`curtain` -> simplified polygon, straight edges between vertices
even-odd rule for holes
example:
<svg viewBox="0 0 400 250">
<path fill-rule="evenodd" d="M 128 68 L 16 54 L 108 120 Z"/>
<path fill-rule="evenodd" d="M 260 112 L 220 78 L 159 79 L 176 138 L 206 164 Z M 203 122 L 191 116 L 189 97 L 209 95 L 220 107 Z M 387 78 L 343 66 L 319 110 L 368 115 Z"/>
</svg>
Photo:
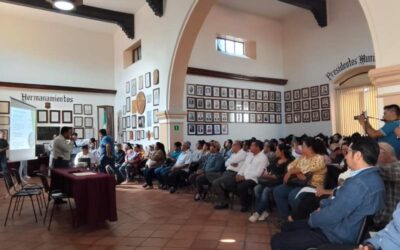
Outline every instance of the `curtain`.
<svg viewBox="0 0 400 250">
<path fill-rule="evenodd" d="M 368 116 L 377 118 L 378 116 L 377 91 L 376 87 L 372 85 L 366 86 L 338 89 L 336 91 L 336 102 L 338 114 L 338 132 L 344 135 L 348 136 L 358 131 L 361 134 L 365 134 L 364 130 L 358 122 L 357 120 L 354 120 L 354 116 L 361 114 L 361 112 L 366 111 Z M 375 119 L 368 119 L 373 128 L 378 129 L 379 121 Z"/>
</svg>

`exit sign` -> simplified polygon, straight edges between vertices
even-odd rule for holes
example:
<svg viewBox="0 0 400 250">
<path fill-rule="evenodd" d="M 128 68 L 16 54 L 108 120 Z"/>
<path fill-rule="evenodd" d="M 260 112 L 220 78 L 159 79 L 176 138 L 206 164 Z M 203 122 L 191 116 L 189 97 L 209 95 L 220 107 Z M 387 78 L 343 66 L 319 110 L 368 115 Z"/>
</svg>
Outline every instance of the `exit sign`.
<svg viewBox="0 0 400 250">
<path fill-rule="evenodd" d="M 179 125 L 174 125 L 174 131 L 179 131 L 180 128 Z"/>
</svg>

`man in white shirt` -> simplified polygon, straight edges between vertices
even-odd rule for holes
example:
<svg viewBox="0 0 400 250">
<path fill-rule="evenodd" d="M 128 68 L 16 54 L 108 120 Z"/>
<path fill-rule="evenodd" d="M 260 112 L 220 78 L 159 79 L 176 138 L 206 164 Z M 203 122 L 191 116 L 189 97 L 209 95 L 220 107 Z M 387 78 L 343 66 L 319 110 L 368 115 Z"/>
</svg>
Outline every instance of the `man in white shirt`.
<svg viewBox="0 0 400 250">
<path fill-rule="evenodd" d="M 74 160 L 74 166 L 77 167 L 81 166 L 82 165 L 87 165 L 81 163 L 86 163 L 85 160 L 81 160 L 84 159 L 89 159 L 89 166 L 83 166 L 93 168 L 95 167 L 96 159 L 93 154 L 89 151 L 89 146 L 87 145 L 83 145 L 82 147 L 82 151 L 77 154 Z"/>
<path fill-rule="evenodd" d="M 256 140 L 251 143 L 250 150 L 251 154 L 247 154 L 246 158 L 235 177 L 235 184 L 231 187 L 223 185 L 223 182 L 220 186 L 223 191 L 228 192 L 232 192 L 236 189 L 238 194 L 240 198 L 241 208 L 240 212 L 247 212 L 251 204 L 251 193 L 253 189 L 258 183 L 258 178 L 262 175 L 268 164 L 268 160 L 266 156 L 263 152 L 263 142 Z M 215 209 L 224 209 L 228 207 L 228 204 L 223 204 L 215 205 Z"/>
<path fill-rule="evenodd" d="M 73 142 L 69 140 L 71 136 L 72 130 L 72 128 L 68 127 L 62 127 L 60 135 L 55 138 L 53 142 L 53 167 L 56 168 L 68 168 L 69 166 L 71 154 L 73 146 Z"/>
<path fill-rule="evenodd" d="M 171 171 L 168 177 L 168 183 L 170 187 L 169 191 L 171 192 L 169 193 L 174 193 L 181 182 L 188 177 L 189 173 L 189 167 L 192 161 L 192 155 L 190 149 L 190 142 L 185 142 L 182 146 L 182 151 L 177 159 L 175 164 L 174 165 L 171 169 Z"/>
<path fill-rule="evenodd" d="M 228 200 L 229 198 L 225 189 L 234 190 L 236 186 L 236 182 L 235 178 L 237 173 L 242 167 L 246 158 L 247 154 L 242 148 L 244 144 L 239 140 L 233 142 L 231 150 L 232 150 L 232 153 L 228 159 L 225 163 L 226 170 L 223 175 L 219 178 L 213 181 L 212 186 L 214 192 L 217 196 L 217 203 L 222 207 L 228 207 Z"/>
</svg>

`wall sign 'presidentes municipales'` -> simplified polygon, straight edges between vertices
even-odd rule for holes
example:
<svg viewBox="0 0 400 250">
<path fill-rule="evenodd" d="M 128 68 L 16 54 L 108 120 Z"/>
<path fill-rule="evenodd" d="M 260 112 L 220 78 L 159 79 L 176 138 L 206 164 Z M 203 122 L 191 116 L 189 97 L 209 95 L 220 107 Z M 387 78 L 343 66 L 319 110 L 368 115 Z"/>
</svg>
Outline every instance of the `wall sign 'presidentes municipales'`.
<svg viewBox="0 0 400 250">
<path fill-rule="evenodd" d="M 331 71 L 328 72 L 324 75 L 330 80 L 331 80 L 340 73 L 345 70 L 351 67 L 358 65 L 362 65 L 372 63 L 376 62 L 375 61 L 375 56 L 373 55 L 368 55 L 362 54 L 364 55 L 359 55 L 358 57 L 352 58 L 348 58 L 347 61 L 341 62 L 340 63 L 336 68 Z"/>
</svg>

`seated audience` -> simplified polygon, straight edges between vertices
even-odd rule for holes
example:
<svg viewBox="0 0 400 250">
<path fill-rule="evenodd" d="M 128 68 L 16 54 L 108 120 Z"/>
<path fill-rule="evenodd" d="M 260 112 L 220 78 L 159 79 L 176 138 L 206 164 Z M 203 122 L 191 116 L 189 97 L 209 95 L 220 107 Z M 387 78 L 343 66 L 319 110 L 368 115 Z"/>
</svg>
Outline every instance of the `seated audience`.
<svg viewBox="0 0 400 250">
<path fill-rule="evenodd" d="M 266 155 L 268 159 L 269 162 L 272 163 L 276 161 L 276 153 L 275 155 L 276 148 L 275 144 L 272 142 L 268 142 L 264 143 L 264 151 L 263 151 Z"/>
<path fill-rule="evenodd" d="M 208 157 L 204 163 L 201 169 L 197 170 L 196 173 L 197 175 L 195 179 L 195 183 L 197 188 L 197 193 L 195 196 L 195 201 L 200 200 L 200 198 L 204 199 L 206 194 L 203 187 L 208 186 L 216 179 L 220 177 L 222 173 L 224 164 L 224 158 L 222 153 L 220 153 L 220 144 L 216 141 L 210 143 L 210 153 Z"/>
<path fill-rule="evenodd" d="M 170 152 L 167 157 L 165 164 L 155 169 L 155 175 L 159 182 L 159 187 L 164 190 L 167 189 L 167 181 L 168 175 L 172 167 L 176 162 L 182 151 L 181 146 L 182 148 L 182 146 L 181 142 L 175 142 L 174 145 L 174 151 Z"/>
<path fill-rule="evenodd" d="M 301 250 L 310 248 L 314 248 L 324 244 L 356 244 L 357 238 L 364 219 L 368 216 L 372 215 L 381 210 L 384 206 L 384 185 L 379 175 L 379 169 L 375 166 L 377 162 L 379 153 L 379 147 L 375 140 L 365 137 L 357 140 L 352 143 L 346 156 L 346 160 L 350 169 L 354 171 L 352 176 L 345 181 L 342 187 L 336 190 L 333 198 L 323 199 L 320 204 L 320 208 L 313 212 L 308 220 L 301 220 L 287 223 L 283 225 L 282 232 L 272 236 L 271 245 L 272 250 L 285 249 L 297 249 Z"/>
<path fill-rule="evenodd" d="M 199 140 L 196 145 L 196 149 L 193 153 L 192 151 L 192 162 L 190 167 L 190 171 L 193 172 L 197 171 L 198 167 L 199 169 L 200 162 L 204 154 L 204 150 L 203 149 L 205 143 L 207 143 L 203 140 Z"/>
<path fill-rule="evenodd" d="M 167 177 L 169 188 L 170 193 L 174 193 L 177 189 L 179 184 L 183 182 L 189 175 L 189 167 L 192 158 L 190 148 L 190 142 L 185 142 L 182 146 L 182 150 L 177 160 L 176 161 Z"/>
<path fill-rule="evenodd" d="M 87 145 L 83 145 L 81 148 L 81 152 L 79 152 L 76 156 L 74 160 L 74 166 L 77 167 L 84 167 L 95 168 L 96 162 L 96 160 L 94 156 L 89 150 L 89 146 Z M 87 163 L 84 159 L 88 159 L 89 163 L 89 165 L 87 165 L 88 161 Z"/>
<path fill-rule="evenodd" d="M 258 179 L 266 168 L 268 164 L 268 160 L 263 151 L 263 142 L 256 140 L 251 143 L 250 150 L 251 153 L 247 154 L 245 161 L 243 165 L 238 172 L 236 176 L 232 175 L 231 178 L 235 178 L 235 182 L 231 181 L 227 181 L 220 184 L 219 188 L 226 192 L 233 192 L 237 191 L 240 198 L 241 208 L 240 212 L 247 212 L 251 204 L 251 195 L 252 191 L 257 184 L 258 183 Z M 220 203 L 215 206 L 215 209 L 223 209 L 228 208 L 228 203 Z M 226 185 L 228 184 L 233 184 L 230 186 Z M 219 192 L 221 195 L 222 191 Z"/>
<path fill-rule="evenodd" d="M 164 163 L 166 158 L 166 154 L 164 144 L 157 142 L 155 146 L 155 152 L 152 156 L 146 163 L 146 168 L 144 172 L 144 175 L 146 183 L 142 186 L 148 189 L 153 189 L 153 184 L 151 179 L 156 178 L 155 170 L 159 167 L 161 167 Z"/>
<path fill-rule="evenodd" d="M 359 246 L 358 250 L 393 250 L 400 249 L 400 226 L 399 228 L 400 222 L 400 203 L 398 203 L 396 209 L 393 214 L 392 219 L 385 228 L 380 231 L 371 238 L 365 241 L 364 245 Z"/>
<path fill-rule="evenodd" d="M 117 143 L 115 147 L 115 153 L 116 157 L 115 162 L 115 168 L 119 168 L 125 161 L 125 152 L 122 148 L 122 144 L 121 143 Z"/>
<path fill-rule="evenodd" d="M 125 143 L 124 146 L 125 155 L 124 162 L 119 167 L 114 169 L 110 168 L 108 168 L 109 175 L 115 173 L 117 176 L 117 183 L 119 183 L 127 180 L 126 171 L 127 166 L 132 159 L 136 156 L 136 154 L 133 150 L 132 145 L 129 143 Z"/>
<path fill-rule="evenodd" d="M 276 155 L 277 161 L 271 162 L 267 169 L 259 179 L 259 183 L 254 189 L 256 200 L 255 208 L 256 210 L 249 219 L 250 222 L 262 221 L 266 219 L 269 215 L 266 210 L 269 206 L 269 196 L 275 186 L 282 184 L 284 175 L 286 174 L 288 164 L 294 160 L 290 152 L 290 148 L 284 144 L 280 144 L 276 149 Z"/>
<path fill-rule="evenodd" d="M 126 181 L 122 184 L 125 184 L 131 181 L 133 177 L 134 176 L 139 175 L 140 170 L 139 167 L 141 162 L 143 158 L 144 152 L 140 144 L 135 144 L 133 151 L 134 153 L 132 154 L 130 159 L 128 159 L 128 164 L 126 164 L 125 171 Z"/>
<path fill-rule="evenodd" d="M 222 148 L 221 152 L 223 155 L 223 157 L 225 161 L 229 158 L 232 153 L 232 143 L 233 143 L 231 139 L 229 139 L 224 142 L 223 149 Z"/>
<path fill-rule="evenodd" d="M 316 153 L 315 141 L 316 140 L 310 137 L 305 139 L 304 138 L 302 149 L 302 156 L 295 160 L 288 166 L 288 170 L 284 177 L 283 184 L 276 187 L 273 191 L 274 199 L 275 199 L 279 214 L 282 220 L 287 221 L 289 214 L 289 204 L 292 208 L 296 206 L 295 197 L 302 188 L 304 186 L 312 186 L 314 187 L 323 186 L 326 172 L 326 168 L 323 156 Z"/>
</svg>

